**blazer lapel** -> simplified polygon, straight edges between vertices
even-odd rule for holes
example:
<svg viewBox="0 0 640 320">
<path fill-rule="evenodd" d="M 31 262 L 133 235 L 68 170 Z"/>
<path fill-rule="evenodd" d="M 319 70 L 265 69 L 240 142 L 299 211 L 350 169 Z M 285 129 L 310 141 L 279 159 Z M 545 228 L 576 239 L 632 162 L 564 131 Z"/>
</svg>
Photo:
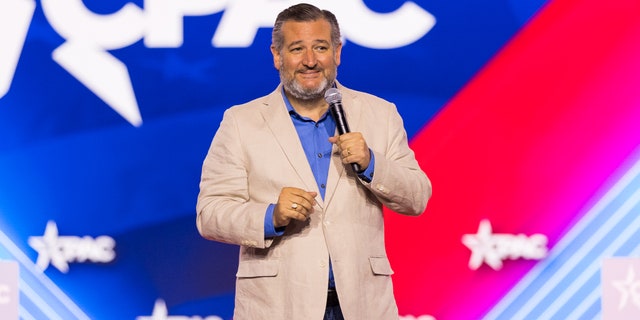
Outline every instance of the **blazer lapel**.
<svg viewBox="0 0 640 320">
<path fill-rule="evenodd" d="M 274 92 L 267 96 L 264 108 L 260 110 L 269 128 L 289 162 L 293 170 L 303 183 L 306 190 L 312 190 L 318 192 L 318 187 L 304 152 L 304 150 L 286 107 L 281 93 L 282 88 L 279 86 Z M 322 207 L 322 200 L 319 195 L 316 199 Z"/>
<path fill-rule="evenodd" d="M 363 111 L 363 107 L 359 102 L 356 96 L 349 90 L 338 83 L 337 86 L 340 90 L 342 95 L 342 101 L 343 109 L 347 123 L 351 132 L 356 132 L 360 131 L 361 116 Z M 337 146 L 334 145 L 332 155 L 327 184 L 327 188 L 325 196 L 325 203 L 329 203 L 337 188 L 338 183 L 343 176 L 350 173 L 352 169 L 350 167 L 346 170 L 346 166 L 342 163 L 341 155 L 338 153 Z"/>
</svg>

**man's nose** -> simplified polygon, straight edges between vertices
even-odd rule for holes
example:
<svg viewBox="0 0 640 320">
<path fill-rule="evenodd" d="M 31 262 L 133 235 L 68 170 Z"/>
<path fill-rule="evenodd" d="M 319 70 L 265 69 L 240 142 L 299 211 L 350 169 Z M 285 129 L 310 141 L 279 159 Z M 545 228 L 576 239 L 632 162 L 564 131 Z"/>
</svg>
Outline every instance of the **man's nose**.
<svg viewBox="0 0 640 320">
<path fill-rule="evenodd" d="M 306 52 L 305 55 L 303 62 L 304 65 L 310 68 L 314 68 L 317 63 L 317 59 L 314 51 L 312 50 L 310 50 Z"/>
</svg>

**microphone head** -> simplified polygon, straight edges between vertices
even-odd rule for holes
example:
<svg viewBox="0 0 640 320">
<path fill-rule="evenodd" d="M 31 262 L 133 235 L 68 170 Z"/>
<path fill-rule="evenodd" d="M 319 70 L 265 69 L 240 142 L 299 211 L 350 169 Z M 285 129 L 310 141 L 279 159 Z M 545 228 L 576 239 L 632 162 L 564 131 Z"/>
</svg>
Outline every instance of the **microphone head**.
<svg viewBox="0 0 640 320">
<path fill-rule="evenodd" d="M 341 101 L 342 97 L 341 94 L 337 88 L 329 88 L 325 93 L 324 97 L 326 102 L 330 104 L 330 105 Z"/>
</svg>

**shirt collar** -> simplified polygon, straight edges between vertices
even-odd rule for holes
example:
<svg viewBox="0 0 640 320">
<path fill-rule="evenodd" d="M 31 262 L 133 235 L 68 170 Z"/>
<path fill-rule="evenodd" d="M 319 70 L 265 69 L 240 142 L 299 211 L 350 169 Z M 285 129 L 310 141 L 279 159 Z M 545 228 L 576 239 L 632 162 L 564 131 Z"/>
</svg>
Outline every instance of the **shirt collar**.
<svg viewBox="0 0 640 320">
<path fill-rule="evenodd" d="M 296 112 L 285 93 L 284 86 L 282 86 L 282 96 L 286 107 L 288 112 L 291 116 L 300 120 L 307 121 L 311 121 L 310 119 L 302 116 Z M 318 122 L 322 122 L 327 117 L 329 113 L 328 111 L 320 118 Z M 335 88 L 335 84 L 334 82 L 334 86 Z"/>
<path fill-rule="evenodd" d="M 282 92 L 282 96 L 286 107 L 289 113 L 289 114 L 293 115 L 294 114 L 299 116 L 291 104 L 287 96 L 286 95 L 284 88 L 284 86 L 283 85 L 281 90 Z"/>
</svg>

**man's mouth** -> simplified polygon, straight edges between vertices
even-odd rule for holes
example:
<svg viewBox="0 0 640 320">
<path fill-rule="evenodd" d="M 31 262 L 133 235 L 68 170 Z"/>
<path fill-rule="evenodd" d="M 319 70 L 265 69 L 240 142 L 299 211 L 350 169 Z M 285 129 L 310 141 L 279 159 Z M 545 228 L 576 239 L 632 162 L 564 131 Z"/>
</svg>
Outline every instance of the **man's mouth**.
<svg viewBox="0 0 640 320">
<path fill-rule="evenodd" d="M 312 69 L 307 69 L 299 70 L 298 73 L 305 74 L 313 74 L 321 72 L 321 70 L 316 68 Z"/>
</svg>

